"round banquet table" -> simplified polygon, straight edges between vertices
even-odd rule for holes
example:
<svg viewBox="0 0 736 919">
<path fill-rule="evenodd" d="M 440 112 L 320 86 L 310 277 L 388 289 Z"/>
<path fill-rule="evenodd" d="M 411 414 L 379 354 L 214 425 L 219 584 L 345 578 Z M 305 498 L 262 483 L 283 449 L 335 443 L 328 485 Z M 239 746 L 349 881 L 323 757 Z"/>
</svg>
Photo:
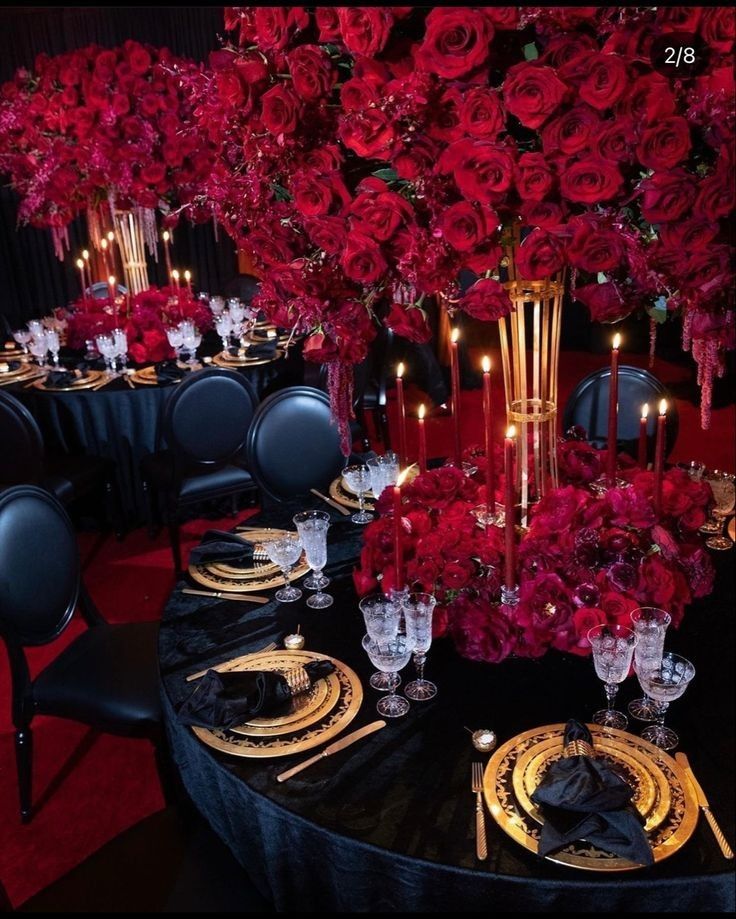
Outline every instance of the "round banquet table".
<svg viewBox="0 0 736 919">
<path fill-rule="evenodd" d="M 170 385 L 137 385 L 133 390 L 121 378 L 98 390 L 48 391 L 16 385 L 7 385 L 6 389 L 26 405 L 40 426 L 47 451 L 73 455 L 86 454 L 115 460 L 117 481 L 124 520 L 130 527 L 145 519 L 146 509 L 140 474 L 140 462 L 143 456 L 163 447 L 158 423 L 162 406 L 174 386 Z M 285 370 L 286 360 L 282 359 L 246 368 L 237 368 L 253 385 L 259 398 Z"/>
<path fill-rule="evenodd" d="M 247 759 L 212 750 L 176 718 L 176 709 L 195 684 L 185 682 L 186 675 L 277 641 L 300 625 L 308 649 L 328 654 L 355 669 L 364 686 L 363 706 L 344 734 L 376 719 L 377 694 L 367 685 L 372 668 L 360 644 L 363 628 L 351 574 L 360 545 L 360 529 L 333 512 L 327 569 L 335 602 L 329 610 L 310 610 L 303 601 L 259 606 L 182 594 L 182 579 L 167 604 L 160 633 L 160 659 L 165 712 L 172 753 L 192 800 L 278 911 L 328 912 L 563 911 L 732 911 L 734 907 L 733 861 L 725 861 L 703 817 L 682 850 L 650 868 L 620 873 L 580 871 L 543 860 L 511 840 L 486 813 L 489 855 L 485 863 L 475 859 L 475 798 L 470 789 L 471 761 L 489 759 L 473 750 L 467 728 L 487 727 L 496 731 L 500 744 L 522 731 L 574 717 L 584 721 L 602 704 L 603 692 L 590 660 L 552 652 L 540 660 L 510 659 L 495 665 L 461 659 L 447 640 L 437 640 L 428 654 L 427 675 L 440 689 L 432 702 L 412 705 L 410 713 L 280 785 L 275 775 L 323 748 L 273 759 Z M 672 705 L 667 720 L 675 729 L 728 840 L 734 840 L 733 676 L 734 672 L 732 552 L 720 554 L 718 586 L 712 597 L 691 607 L 679 631 L 668 636 L 668 647 L 685 653 L 696 665 L 697 675 L 685 695 Z M 284 505 L 253 521 L 288 528 L 296 507 Z M 639 693 L 635 679 L 628 679 L 620 692 L 621 707 Z"/>
</svg>

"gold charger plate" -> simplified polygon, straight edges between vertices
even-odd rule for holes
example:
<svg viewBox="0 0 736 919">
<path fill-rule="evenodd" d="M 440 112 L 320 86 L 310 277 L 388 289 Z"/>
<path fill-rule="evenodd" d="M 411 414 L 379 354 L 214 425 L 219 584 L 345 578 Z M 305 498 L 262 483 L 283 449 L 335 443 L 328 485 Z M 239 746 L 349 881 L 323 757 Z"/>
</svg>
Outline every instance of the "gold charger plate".
<svg viewBox="0 0 736 919">
<path fill-rule="evenodd" d="M 334 674 L 340 686 L 339 697 L 335 705 L 321 721 L 299 730 L 280 736 L 245 736 L 221 729 L 210 729 L 193 726 L 192 730 L 198 738 L 213 749 L 241 757 L 253 758 L 282 757 L 309 750 L 338 735 L 356 716 L 362 703 L 363 689 L 357 674 L 341 661 L 311 651 L 283 651 L 270 653 L 283 659 L 285 666 L 290 667 L 316 660 L 331 659 L 336 668 Z"/>
<path fill-rule="evenodd" d="M 671 799 L 668 782 L 660 767 L 647 755 L 634 748 L 626 748 L 604 735 L 597 737 L 595 747 L 598 758 L 605 760 L 634 790 L 632 802 L 645 820 L 645 830 L 649 831 L 660 825 L 670 811 Z M 529 816 L 541 824 L 544 818 L 530 798 L 549 767 L 563 756 L 559 737 L 553 737 L 535 744 L 516 760 L 512 775 L 513 789 L 519 804 Z"/>
<path fill-rule="evenodd" d="M 282 715 L 256 718 L 242 725 L 232 729 L 233 733 L 245 736 L 268 736 L 273 737 L 304 730 L 324 718 L 336 705 L 340 696 L 340 681 L 333 673 L 313 684 L 308 692 L 297 695 L 292 699 L 290 711 Z M 236 671 L 257 670 L 272 670 L 283 673 L 294 666 L 293 660 L 284 656 L 284 651 L 275 651 L 257 655 L 238 666 Z M 314 652 L 302 652 L 308 654 Z"/>
<path fill-rule="evenodd" d="M 604 729 L 596 725 L 588 725 L 593 737 L 594 748 L 603 739 L 611 746 L 619 746 L 632 757 L 635 750 L 639 755 L 652 760 L 665 776 L 670 794 L 670 809 L 659 825 L 648 832 L 654 861 L 658 862 L 674 854 L 688 841 L 694 830 L 698 819 L 697 799 L 685 773 L 675 760 L 655 746 L 640 738 L 615 729 Z M 501 746 L 490 759 L 484 774 L 484 794 L 489 811 L 504 832 L 529 851 L 537 853 L 541 826 L 520 806 L 514 792 L 513 779 L 516 762 L 536 745 L 548 740 L 555 740 L 561 749 L 565 724 L 554 724 L 533 729 L 518 735 Z M 574 843 L 546 858 L 551 861 L 584 870 L 617 872 L 635 870 L 643 866 L 599 849 L 583 841 Z"/>
<path fill-rule="evenodd" d="M 347 487 L 341 475 L 331 483 L 329 490 L 329 495 L 337 502 L 346 507 L 353 509 L 359 509 L 359 501 L 355 493 Z M 408 469 L 404 482 L 406 484 L 410 483 L 418 474 L 419 470 L 417 464 L 412 464 Z M 364 502 L 366 511 L 374 511 L 376 500 L 370 491 L 365 497 Z"/>
<path fill-rule="evenodd" d="M 83 390 L 88 389 L 96 385 L 101 380 L 104 375 L 104 371 L 94 370 L 90 370 L 85 377 L 79 378 L 76 382 L 69 386 L 46 386 L 45 383 L 46 378 L 40 378 L 34 381 L 33 387 L 44 391 L 53 392 L 59 392 Z"/>
<path fill-rule="evenodd" d="M 226 356 L 226 352 L 221 352 L 212 358 L 212 362 L 216 365 L 222 367 L 252 367 L 270 363 L 283 357 L 284 351 L 277 348 L 272 357 L 241 358 L 230 355 Z"/>
<path fill-rule="evenodd" d="M 129 376 L 134 382 L 145 385 L 160 385 L 157 376 L 155 365 L 150 365 L 143 368 L 137 369 Z M 179 364 L 177 365 L 182 371 L 190 372 L 191 368 L 187 365 Z M 178 380 L 170 382 L 180 382 Z"/>
<path fill-rule="evenodd" d="M 728 527 L 728 534 L 733 541 L 736 542 L 736 516 L 729 521 Z"/>
<path fill-rule="evenodd" d="M 34 369 L 32 365 L 22 362 L 20 367 L 13 370 L 0 370 L 0 384 L 12 381 L 17 381 L 26 376 L 31 375 L 31 373 Z M 17 358 L 4 359 L 0 358 L 0 364 L 5 363 L 9 363 L 10 360 L 15 361 Z"/>
</svg>

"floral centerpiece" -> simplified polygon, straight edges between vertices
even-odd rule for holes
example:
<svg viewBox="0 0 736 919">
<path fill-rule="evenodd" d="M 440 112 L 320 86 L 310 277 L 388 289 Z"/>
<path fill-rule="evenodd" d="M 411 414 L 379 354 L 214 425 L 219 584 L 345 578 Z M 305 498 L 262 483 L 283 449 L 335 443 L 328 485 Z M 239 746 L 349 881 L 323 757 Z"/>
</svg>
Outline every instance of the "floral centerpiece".
<svg viewBox="0 0 736 919">
<path fill-rule="evenodd" d="M 580 655 L 590 654 L 587 631 L 597 623 L 630 624 L 629 613 L 642 604 L 663 607 L 671 613 L 674 627 L 681 623 L 687 603 L 712 591 L 714 570 L 697 531 L 704 522 L 712 494 L 708 484 L 691 480 L 685 471 L 675 467 L 664 474 L 662 513 L 656 516 L 653 501 L 654 475 L 632 466 L 622 473 L 631 487 L 612 489 L 598 497 L 587 487 L 602 472 L 604 454 L 586 443 L 571 439 L 560 444 L 562 486 L 547 494 L 533 509 L 529 528 L 522 536 L 517 560 L 520 595 L 517 605 L 502 605 L 499 598 L 504 568 L 504 537 L 502 528 L 479 526 L 472 511 L 485 497 L 485 487 L 452 465 L 428 471 L 401 489 L 405 582 L 413 589 L 436 595 L 435 636 L 448 635 L 464 657 L 496 663 L 510 656 L 540 657 L 551 648 Z M 366 527 L 364 545 L 354 579 L 359 595 L 379 589 L 389 592 L 394 582 L 394 526 L 388 489 L 378 502 L 379 518 Z"/>
<path fill-rule="evenodd" d="M 129 358 L 136 363 L 154 362 L 173 357 L 175 353 L 169 344 L 166 332 L 167 327 L 174 325 L 183 320 L 191 320 L 200 332 L 208 331 L 213 325 L 212 315 L 205 301 L 193 297 L 186 288 L 152 287 L 130 298 L 118 298 L 118 303 L 114 306 L 109 299 L 83 299 L 76 302 L 70 311 L 59 311 L 59 318 L 65 319 L 67 324 L 67 343 L 71 348 L 84 349 L 86 342 L 101 334 L 108 334 L 117 327 L 125 329 L 129 345 Z"/>
<path fill-rule="evenodd" d="M 523 278 L 539 280 L 570 266 L 573 292 L 599 321 L 615 322 L 636 309 L 657 321 L 676 313 L 684 315 L 684 342 L 699 363 L 706 426 L 712 377 L 723 371 L 723 353 L 734 344 L 731 245 L 726 228 L 734 206 L 734 19 L 730 9 L 650 7 L 232 7 L 224 15 L 236 39 L 211 57 L 211 70 L 189 81 L 198 116 L 218 156 L 202 196 L 241 248 L 248 250 L 264 276 L 259 304 L 274 321 L 306 333 L 305 356 L 330 364 L 334 408 L 344 424 L 350 411 L 346 365 L 362 360 L 380 322 L 418 342 L 430 336 L 423 308 L 427 295 L 442 294 L 455 308 L 481 319 L 496 319 L 511 309 L 498 272 L 505 229 L 520 218 L 527 229 L 516 262 Z M 692 34 L 697 63 L 669 70 L 656 49 L 683 32 Z M 458 274 L 465 267 L 481 277 L 460 297 Z"/>
</svg>

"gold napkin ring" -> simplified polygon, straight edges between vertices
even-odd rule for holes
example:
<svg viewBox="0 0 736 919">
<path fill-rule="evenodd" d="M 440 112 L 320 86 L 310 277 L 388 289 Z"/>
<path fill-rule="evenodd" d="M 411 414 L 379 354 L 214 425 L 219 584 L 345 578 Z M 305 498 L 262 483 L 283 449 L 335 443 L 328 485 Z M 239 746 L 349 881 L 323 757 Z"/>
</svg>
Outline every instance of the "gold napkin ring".
<svg viewBox="0 0 736 919">
<path fill-rule="evenodd" d="M 311 682 L 308 674 L 303 666 L 298 666 L 285 672 L 284 676 L 291 691 L 292 695 L 297 695 L 308 691 L 311 685 Z"/>
<path fill-rule="evenodd" d="M 563 757 L 580 756 L 594 756 L 594 751 L 591 745 L 585 741 L 580 739 L 577 739 L 570 742 L 563 748 Z"/>
</svg>

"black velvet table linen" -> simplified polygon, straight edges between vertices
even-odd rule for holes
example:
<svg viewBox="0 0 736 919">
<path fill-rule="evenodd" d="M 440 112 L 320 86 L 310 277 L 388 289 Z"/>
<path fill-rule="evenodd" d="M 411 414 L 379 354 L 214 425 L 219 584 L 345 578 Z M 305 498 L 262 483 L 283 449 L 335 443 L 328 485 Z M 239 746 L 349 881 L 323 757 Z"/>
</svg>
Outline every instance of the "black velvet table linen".
<svg viewBox="0 0 736 919">
<path fill-rule="evenodd" d="M 734 865 L 725 860 L 703 819 L 682 851 L 657 865 L 626 873 L 588 873 L 551 863 L 521 848 L 488 817 L 488 861 L 475 860 L 475 801 L 470 789 L 471 761 L 488 759 L 473 750 L 467 728 L 490 727 L 502 743 L 521 731 L 574 717 L 585 722 L 599 704 L 600 685 L 590 660 L 552 652 L 540 660 L 510 659 L 495 665 L 461 659 L 447 640 L 436 640 L 427 657 L 426 676 L 438 684 L 438 696 L 428 704 L 413 703 L 407 717 L 390 721 L 385 729 L 281 785 L 275 776 L 309 754 L 259 761 L 214 752 L 176 719 L 175 710 L 191 690 L 185 675 L 258 648 L 300 628 L 308 648 L 349 664 L 360 675 L 366 696 L 350 731 L 376 719 L 377 694 L 367 684 L 373 668 L 360 645 L 364 629 L 351 577 L 363 531 L 335 513 L 329 534 L 327 574 L 335 604 L 319 612 L 306 607 L 308 592 L 296 603 L 257 606 L 185 595 L 177 588 L 168 604 L 159 638 L 166 718 L 173 755 L 189 794 L 265 895 L 273 899 L 278 910 L 334 912 L 541 911 L 728 911 L 734 908 Z M 667 714 L 728 838 L 733 841 L 733 591 L 730 566 L 718 559 L 722 568 L 714 595 L 690 609 L 680 630 L 668 635 L 668 647 L 686 654 L 699 669 L 695 681 Z M 291 515 L 304 505 L 275 508 L 254 522 L 291 528 Z M 623 683 L 620 705 L 641 693 L 635 679 Z"/>
</svg>

